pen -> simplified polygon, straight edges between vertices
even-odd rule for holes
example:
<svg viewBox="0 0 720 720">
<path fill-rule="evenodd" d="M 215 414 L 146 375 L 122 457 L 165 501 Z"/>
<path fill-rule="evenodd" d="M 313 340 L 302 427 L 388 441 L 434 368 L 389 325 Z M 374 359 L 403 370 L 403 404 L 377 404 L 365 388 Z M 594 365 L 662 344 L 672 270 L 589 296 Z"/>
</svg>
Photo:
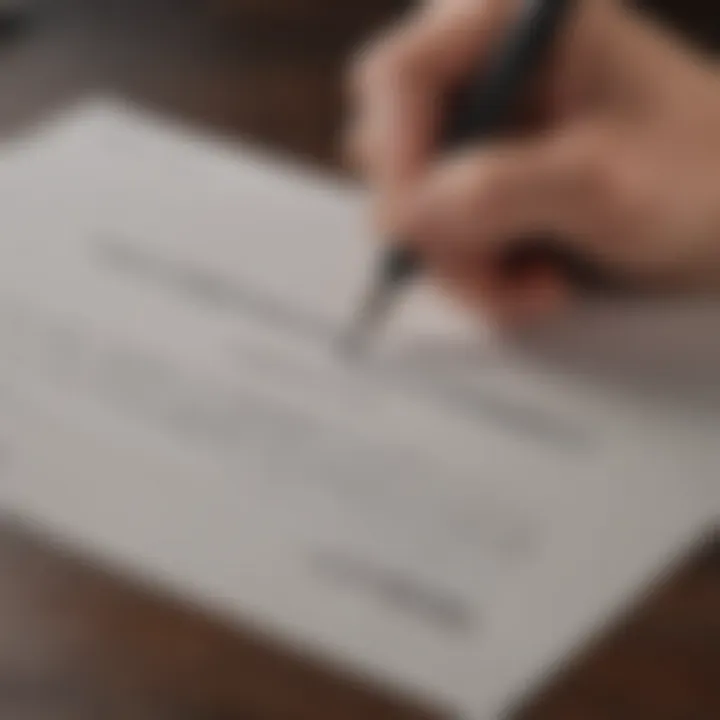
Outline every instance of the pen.
<svg viewBox="0 0 720 720">
<path fill-rule="evenodd" d="M 490 62 L 485 64 L 457 98 L 445 130 L 444 145 L 453 148 L 490 137 L 508 126 L 536 73 L 541 68 L 546 55 L 553 47 L 555 38 L 574 4 L 573 0 L 525 0 L 519 19 Z M 361 348 L 387 314 L 397 293 L 423 269 L 420 258 L 399 240 L 382 256 L 380 266 L 369 295 L 362 307 L 348 337 L 347 349 L 354 350 Z M 518 274 L 540 263 L 557 268 L 569 282 L 580 289 L 591 292 L 606 292 L 612 289 L 615 282 L 589 260 L 549 240 L 535 239 L 517 245 L 502 262 L 502 271 Z"/>
</svg>

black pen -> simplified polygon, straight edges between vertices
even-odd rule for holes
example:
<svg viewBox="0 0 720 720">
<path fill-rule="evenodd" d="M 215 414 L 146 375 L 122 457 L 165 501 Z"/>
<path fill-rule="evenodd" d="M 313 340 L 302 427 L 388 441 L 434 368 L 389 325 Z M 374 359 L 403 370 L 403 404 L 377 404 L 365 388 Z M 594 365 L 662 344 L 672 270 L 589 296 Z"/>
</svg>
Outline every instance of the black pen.
<svg viewBox="0 0 720 720">
<path fill-rule="evenodd" d="M 556 39 L 575 4 L 574 0 L 525 0 L 521 13 L 508 38 L 503 41 L 495 54 L 469 82 L 452 109 L 444 140 L 445 147 L 455 148 L 469 142 L 489 138 L 506 128 L 516 119 L 519 104 L 527 95 L 529 88 L 544 64 L 546 57 L 554 48 Z M 422 270 L 420 259 L 400 241 L 395 243 L 383 256 L 375 283 L 351 330 L 347 347 L 352 350 L 360 348 L 387 314 L 397 293 Z M 517 246 L 504 263 L 508 272 L 518 272 L 537 263 L 551 263 L 574 285 L 591 292 L 608 290 L 613 283 L 600 269 L 587 259 L 574 254 L 555 243 L 538 240 Z"/>
</svg>

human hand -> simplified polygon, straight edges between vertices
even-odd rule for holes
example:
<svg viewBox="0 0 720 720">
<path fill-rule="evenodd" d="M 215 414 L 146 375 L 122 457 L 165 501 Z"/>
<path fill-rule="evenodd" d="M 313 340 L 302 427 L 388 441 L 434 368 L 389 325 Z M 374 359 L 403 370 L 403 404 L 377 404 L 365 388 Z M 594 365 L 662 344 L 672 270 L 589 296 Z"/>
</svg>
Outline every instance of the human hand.
<svg viewBox="0 0 720 720">
<path fill-rule="evenodd" d="M 613 0 L 578 0 L 532 102 L 531 122 L 510 136 L 443 157 L 437 149 L 445 97 L 480 63 L 495 41 L 510 30 L 519 10 L 519 0 L 434 0 L 409 17 L 366 50 L 354 69 L 355 117 L 347 137 L 352 157 L 374 191 L 381 232 L 414 242 L 431 272 L 458 296 L 502 321 L 525 320 L 561 307 L 572 296 L 572 287 L 550 267 L 540 267 L 518 278 L 505 275 L 497 258 L 516 240 L 529 237 L 552 237 L 641 286 L 687 290 L 714 290 L 720 288 L 720 79 L 713 64 L 685 47 L 668 32 Z"/>
</svg>

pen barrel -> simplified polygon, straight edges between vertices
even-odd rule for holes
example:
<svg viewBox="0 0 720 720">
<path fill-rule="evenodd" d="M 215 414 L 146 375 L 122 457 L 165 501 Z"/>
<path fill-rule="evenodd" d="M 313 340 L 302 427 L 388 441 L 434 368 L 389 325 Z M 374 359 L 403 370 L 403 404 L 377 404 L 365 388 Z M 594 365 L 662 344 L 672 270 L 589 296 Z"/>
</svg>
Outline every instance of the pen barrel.
<svg viewBox="0 0 720 720">
<path fill-rule="evenodd" d="M 500 39 L 488 59 L 455 95 L 442 138 L 444 148 L 454 149 L 472 142 L 480 143 L 495 136 L 518 120 L 519 105 L 528 95 L 532 84 L 547 64 L 549 57 L 555 49 L 560 32 L 564 29 L 577 0 L 524 0 L 520 15 L 515 21 L 512 29 Z M 572 286 L 592 294 L 615 293 L 619 285 L 610 275 L 587 258 L 580 256 L 553 239 L 543 238 L 520 243 L 515 253 L 511 247 L 506 257 L 499 258 L 501 270 L 511 277 L 520 276 L 538 266 L 551 267 L 561 274 Z M 422 261 L 411 248 L 402 243 L 389 249 L 384 257 L 380 275 L 380 288 L 402 287 L 421 270 Z"/>
<path fill-rule="evenodd" d="M 518 121 L 521 102 L 529 96 L 534 81 L 547 64 L 577 0 L 524 0 L 520 16 L 515 22 L 512 32 L 501 40 L 485 66 L 478 71 L 455 97 L 445 131 L 444 143 L 447 148 L 453 149 L 472 142 L 481 143 L 492 138 Z M 512 244 L 506 254 L 498 260 L 501 270 L 507 278 L 517 278 L 539 267 L 552 268 L 576 288 L 591 294 L 600 294 L 628 292 L 629 284 L 614 277 L 591 260 L 551 238 L 530 238 Z"/>
<path fill-rule="evenodd" d="M 557 37 L 575 0 L 524 0 L 521 16 L 516 20 L 512 32 L 501 40 L 489 59 L 463 87 L 456 95 L 445 131 L 444 144 L 451 148 L 473 141 L 478 142 L 490 137 L 505 128 L 517 119 L 518 104 L 527 96 L 529 88 L 536 76 L 544 67 L 548 56 L 556 45 Z"/>
<path fill-rule="evenodd" d="M 413 249 L 401 243 L 398 243 L 389 249 L 386 255 L 383 259 L 382 276 L 381 280 L 385 285 L 398 286 L 404 285 L 408 281 L 412 279 L 422 268 L 422 264 L 419 256 Z"/>
</svg>

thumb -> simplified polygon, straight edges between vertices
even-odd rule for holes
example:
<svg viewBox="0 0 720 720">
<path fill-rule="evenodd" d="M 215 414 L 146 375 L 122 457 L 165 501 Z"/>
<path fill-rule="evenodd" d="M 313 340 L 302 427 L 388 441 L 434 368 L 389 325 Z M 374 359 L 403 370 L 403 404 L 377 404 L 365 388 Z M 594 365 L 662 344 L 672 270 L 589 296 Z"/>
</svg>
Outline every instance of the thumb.
<svg viewBox="0 0 720 720">
<path fill-rule="evenodd" d="M 437 165 L 407 194 L 391 220 L 396 232 L 431 251 L 451 250 L 453 246 L 493 252 L 515 239 L 531 236 L 559 236 L 581 244 L 590 252 L 600 250 L 597 235 L 605 205 L 605 180 L 608 154 L 598 142 L 585 132 L 492 146 L 468 151 L 448 158 Z"/>
</svg>

